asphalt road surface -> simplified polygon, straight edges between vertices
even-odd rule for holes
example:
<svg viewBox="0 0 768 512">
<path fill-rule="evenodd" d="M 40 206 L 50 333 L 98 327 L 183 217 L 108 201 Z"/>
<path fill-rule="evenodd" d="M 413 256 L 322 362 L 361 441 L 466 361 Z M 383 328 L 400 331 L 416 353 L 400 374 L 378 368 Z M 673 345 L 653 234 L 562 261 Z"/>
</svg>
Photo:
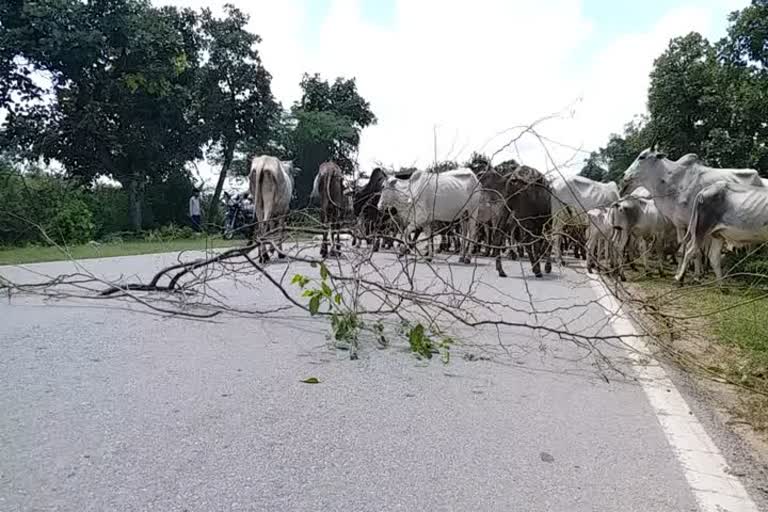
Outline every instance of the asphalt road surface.
<svg viewBox="0 0 768 512">
<path fill-rule="evenodd" d="M 54 300 L 17 295 L 0 303 L 0 511 L 466 511 L 695 511 L 711 506 L 689 478 L 692 470 L 661 423 L 660 414 L 636 379 L 623 347 L 598 346 L 626 376 L 600 366 L 588 349 L 551 335 L 515 327 L 470 329 L 453 326 L 463 341 L 452 349 L 450 362 L 418 360 L 396 339 L 385 349 L 364 341 L 358 361 L 350 361 L 346 351 L 333 349 L 326 340 L 327 322 L 293 308 L 259 318 L 228 314 L 206 322 L 148 314 L 145 308 L 116 301 Z M 609 333 L 612 327 L 594 286 L 580 273 L 559 268 L 542 281 L 521 278 L 528 267 L 507 263 L 508 280 L 496 279 L 491 261 L 475 266 L 438 264 L 439 271 L 457 281 L 485 280 L 477 296 L 515 306 L 503 313 L 505 320 L 538 323 L 580 332 Z M 143 279 L 174 259 L 170 254 L 83 261 L 80 267 L 106 279 L 135 275 Z M 267 285 L 249 286 L 247 277 L 216 284 L 228 303 L 249 310 L 286 304 L 276 289 Z M 0 266 L 0 274 L 19 281 L 72 272 L 73 262 L 28 265 L 27 270 Z M 729 462 L 732 453 L 709 427 Z M 759 510 L 746 502 L 735 510 Z M 316 376 L 319 385 L 300 382 Z M 393 255 L 380 255 L 382 263 L 394 259 Z"/>
</svg>

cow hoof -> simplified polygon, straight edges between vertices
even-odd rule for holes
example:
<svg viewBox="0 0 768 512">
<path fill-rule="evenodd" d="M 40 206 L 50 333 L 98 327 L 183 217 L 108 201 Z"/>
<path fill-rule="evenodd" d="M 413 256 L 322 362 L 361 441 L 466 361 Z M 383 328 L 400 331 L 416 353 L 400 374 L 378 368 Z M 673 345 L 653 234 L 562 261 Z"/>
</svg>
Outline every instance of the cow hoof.
<svg viewBox="0 0 768 512">
<path fill-rule="evenodd" d="M 498 274 L 500 278 L 506 278 L 507 276 L 507 274 L 503 271 L 499 271 Z"/>
<path fill-rule="evenodd" d="M 551 262 L 546 262 L 545 265 L 545 271 L 547 274 L 551 273 L 552 269 L 552 265 Z"/>
<path fill-rule="evenodd" d="M 539 278 L 543 278 L 543 274 L 541 272 L 537 272 L 533 274 L 536 276 L 534 277 Z"/>
<path fill-rule="evenodd" d="M 279 259 L 284 259 L 286 258 L 286 254 L 281 252 L 277 254 Z"/>
<path fill-rule="evenodd" d="M 594 272 L 594 268 L 590 266 L 589 268 L 588 266 L 588 272 L 589 274 L 593 274 Z"/>
</svg>

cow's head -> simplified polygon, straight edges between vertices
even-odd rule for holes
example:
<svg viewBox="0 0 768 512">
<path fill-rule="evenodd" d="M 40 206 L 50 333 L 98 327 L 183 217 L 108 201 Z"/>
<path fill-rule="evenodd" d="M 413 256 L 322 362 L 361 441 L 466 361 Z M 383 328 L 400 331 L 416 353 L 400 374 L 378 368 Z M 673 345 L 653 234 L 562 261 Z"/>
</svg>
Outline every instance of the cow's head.
<svg viewBox="0 0 768 512">
<path fill-rule="evenodd" d="M 624 196 L 643 184 L 649 184 L 656 180 L 661 180 L 665 171 L 664 160 L 666 160 L 666 154 L 660 151 L 654 146 L 641 152 L 635 160 L 625 172 L 623 178 L 623 184 L 620 195 Z"/>
<path fill-rule="evenodd" d="M 384 183 L 381 191 L 381 195 L 379 200 L 378 207 L 379 211 L 384 211 L 390 208 L 397 207 L 405 199 L 404 194 L 399 185 L 401 181 L 394 177 L 388 177 Z"/>
</svg>

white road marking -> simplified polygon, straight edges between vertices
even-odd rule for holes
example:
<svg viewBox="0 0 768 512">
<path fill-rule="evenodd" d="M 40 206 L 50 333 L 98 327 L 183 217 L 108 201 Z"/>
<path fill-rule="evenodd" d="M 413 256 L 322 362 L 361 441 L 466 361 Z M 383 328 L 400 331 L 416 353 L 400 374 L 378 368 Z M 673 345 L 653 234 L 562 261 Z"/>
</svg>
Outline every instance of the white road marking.
<svg viewBox="0 0 768 512">
<path fill-rule="evenodd" d="M 726 460 L 689 407 L 662 367 L 655 361 L 645 340 L 639 337 L 628 337 L 623 341 L 633 350 L 630 355 L 636 364 L 637 377 L 651 405 L 671 447 L 679 461 L 701 511 L 706 512 L 759 512 L 757 507 L 738 478 L 726 472 L 728 466 Z M 589 280 L 598 295 L 600 303 L 611 317 L 610 324 L 617 335 L 641 335 L 622 310 L 617 300 L 597 277 Z"/>
</svg>

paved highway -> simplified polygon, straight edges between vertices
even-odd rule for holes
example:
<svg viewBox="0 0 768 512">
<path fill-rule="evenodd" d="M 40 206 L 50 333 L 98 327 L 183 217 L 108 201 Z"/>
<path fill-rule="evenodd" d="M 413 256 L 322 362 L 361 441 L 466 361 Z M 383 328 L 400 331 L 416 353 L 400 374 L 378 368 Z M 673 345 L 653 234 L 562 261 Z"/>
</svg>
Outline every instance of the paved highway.
<svg viewBox="0 0 768 512">
<path fill-rule="evenodd" d="M 260 318 L 225 316 L 206 322 L 152 315 L 137 307 L 110 301 L 54 301 L 18 296 L 0 303 L 0 511 L 19 511 L 527 511 L 675 511 L 716 510 L 717 503 L 732 503 L 727 510 L 758 510 L 757 505 L 739 494 L 740 483 L 720 461 L 720 451 L 685 459 L 687 436 L 663 419 L 663 404 L 636 381 L 624 348 L 601 347 L 628 377 L 607 371 L 607 382 L 586 350 L 569 342 L 521 328 L 461 330 L 465 343 L 453 348 L 450 364 L 415 359 L 400 341 L 383 350 L 364 342 L 357 362 L 327 345 L 327 324 L 294 309 Z M 580 273 L 559 269 L 542 281 L 522 280 L 523 267 L 507 262 L 508 280 L 496 279 L 491 261 L 476 266 L 438 264 L 439 272 L 456 280 L 483 280 L 477 296 L 514 305 L 517 311 L 505 310 L 504 319 L 607 334 L 615 327 L 598 300 L 601 292 Z M 145 278 L 175 258 L 171 254 L 82 261 L 81 267 L 111 280 L 120 275 Z M 216 284 L 229 303 L 246 309 L 284 304 L 276 289 L 263 285 L 253 289 L 241 278 Z M 73 262 L 0 268 L 0 275 L 21 280 L 36 279 L 28 270 L 52 276 L 73 271 Z M 712 473 L 724 486 L 701 489 L 694 475 Z M 723 433 L 709 431 L 729 460 Z M 302 384 L 307 377 L 318 377 L 319 385 Z M 380 255 L 382 263 L 395 259 L 390 255 Z"/>
</svg>

